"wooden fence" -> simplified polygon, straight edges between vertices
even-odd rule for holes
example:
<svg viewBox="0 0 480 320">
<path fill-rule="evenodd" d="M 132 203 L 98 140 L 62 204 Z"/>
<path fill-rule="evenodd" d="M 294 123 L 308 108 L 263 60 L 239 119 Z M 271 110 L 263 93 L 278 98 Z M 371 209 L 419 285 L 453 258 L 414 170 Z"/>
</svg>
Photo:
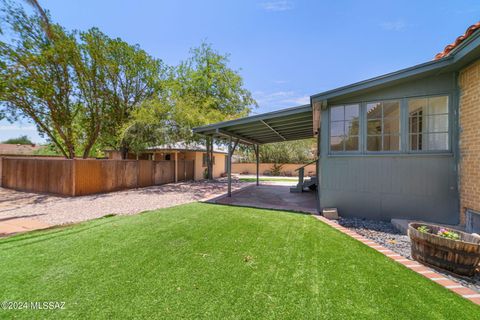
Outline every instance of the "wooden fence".
<svg viewBox="0 0 480 320">
<path fill-rule="evenodd" d="M 46 193 L 52 193 L 70 196 L 76 196 L 109 192 L 118 190 L 170 183 L 175 181 L 175 161 L 125 160 L 112 160 L 78 159 L 73 160 L 53 158 L 29 158 L 9 157 L 0 159 L 0 186 L 17 190 Z M 178 161 L 177 176 L 178 181 L 193 180 L 194 174 L 194 160 L 182 160 Z"/>
</svg>

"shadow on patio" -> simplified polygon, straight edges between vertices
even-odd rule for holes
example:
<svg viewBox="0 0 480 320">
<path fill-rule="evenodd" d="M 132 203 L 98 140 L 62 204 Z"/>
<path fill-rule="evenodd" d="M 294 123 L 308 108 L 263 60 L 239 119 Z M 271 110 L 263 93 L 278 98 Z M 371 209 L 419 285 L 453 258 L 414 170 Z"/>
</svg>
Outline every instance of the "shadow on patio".
<svg viewBox="0 0 480 320">
<path fill-rule="evenodd" d="M 231 197 L 225 195 L 212 199 L 206 202 L 221 204 L 271 209 L 301 212 L 313 214 L 317 214 L 316 201 L 315 192 L 290 193 L 290 187 L 282 185 L 262 185 L 258 186 L 250 186 L 237 191 L 233 192 Z"/>
</svg>

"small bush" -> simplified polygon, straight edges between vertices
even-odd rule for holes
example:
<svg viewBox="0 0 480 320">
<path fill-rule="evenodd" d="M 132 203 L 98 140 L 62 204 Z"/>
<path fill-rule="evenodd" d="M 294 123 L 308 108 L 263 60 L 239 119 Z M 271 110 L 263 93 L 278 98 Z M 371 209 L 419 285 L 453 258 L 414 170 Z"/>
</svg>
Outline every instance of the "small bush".
<svg viewBox="0 0 480 320">
<path fill-rule="evenodd" d="M 271 171 L 271 175 L 274 176 L 280 176 L 283 165 L 284 164 L 280 164 L 274 163 L 276 164 L 273 164 Z"/>
</svg>

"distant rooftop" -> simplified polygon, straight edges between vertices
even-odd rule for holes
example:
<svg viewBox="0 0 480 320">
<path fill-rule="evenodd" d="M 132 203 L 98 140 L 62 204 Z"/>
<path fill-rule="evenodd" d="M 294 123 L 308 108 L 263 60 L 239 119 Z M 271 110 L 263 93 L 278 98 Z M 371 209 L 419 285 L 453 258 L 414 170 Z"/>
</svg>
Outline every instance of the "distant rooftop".
<svg viewBox="0 0 480 320">
<path fill-rule="evenodd" d="M 36 145 L 31 145 L 11 144 L 0 144 L 0 155 L 32 155 L 36 151 L 43 148 L 42 146 Z"/>
</svg>

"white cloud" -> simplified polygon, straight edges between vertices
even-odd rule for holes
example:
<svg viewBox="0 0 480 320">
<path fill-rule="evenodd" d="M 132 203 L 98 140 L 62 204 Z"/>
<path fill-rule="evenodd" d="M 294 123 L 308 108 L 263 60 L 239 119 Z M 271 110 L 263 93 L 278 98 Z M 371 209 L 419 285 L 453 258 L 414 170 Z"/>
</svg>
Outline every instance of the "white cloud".
<svg viewBox="0 0 480 320">
<path fill-rule="evenodd" d="M 284 84 L 289 82 L 285 80 L 274 80 L 276 81 L 272 81 L 276 84 Z"/>
<path fill-rule="evenodd" d="M 409 26 L 408 25 L 404 20 L 400 19 L 392 21 L 386 21 L 381 23 L 380 26 L 381 27 L 386 30 L 389 31 L 401 31 L 407 28 Z"/>
<path fill-rule="evenodd" d="M 279 0 L 277 1 L 272 1 L 264 2 L 260 3 L 260 5 L 264 10 L 269 11 L 285 11 L 290 10 L 294 8 L 294 3 L 291 1 L 283 0 Z"/>
<path fill-rule="evenodd" d="M 0 131 L 35 131 L 36 133 L 36 127 L 32 125 L 25 125 L 27 126 L 12 124 L 10 125 L 0 125 Z"/>
<path fill-rule="evenodd" d="M 310 99 L 310 95 L 301 94 L 297 92 L 292 90 L 293 91 L 281 91 L 269 92 L 257 91 L 253 93 L 253 95 L 257 102 L 261 110 L 258 111 L 262 112 L 276 110 L 288 107 L 292 107 L 309 103 Z"/>
</svg>

